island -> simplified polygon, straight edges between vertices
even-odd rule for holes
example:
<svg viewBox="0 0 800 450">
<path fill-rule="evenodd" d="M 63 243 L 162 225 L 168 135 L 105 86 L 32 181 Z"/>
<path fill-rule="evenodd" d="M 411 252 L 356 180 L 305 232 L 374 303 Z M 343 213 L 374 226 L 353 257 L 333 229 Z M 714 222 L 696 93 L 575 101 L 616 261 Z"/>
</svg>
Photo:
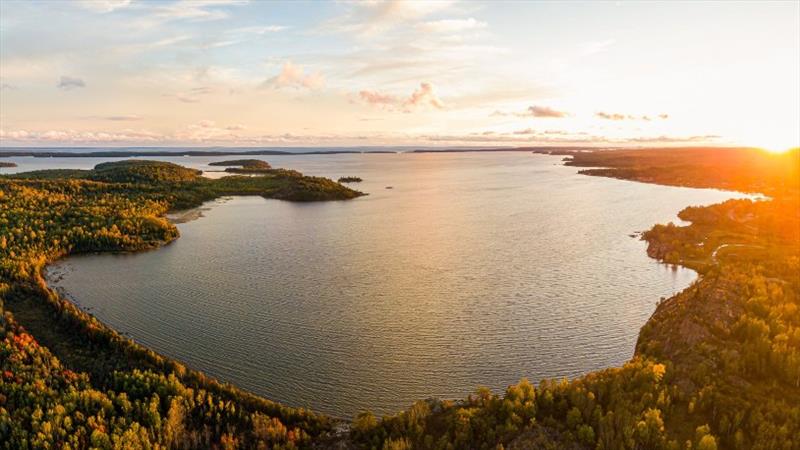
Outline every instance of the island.
<svg viewBox="0 0 800 450">
<path fill-rule="evenodd" d="M 12 162 L 8 162 L 0 161 L 0 168 L 10 168 L 17 167 L 17 164 Z"/>
<path fill-rule="evenodd" d="M 241 159 L 237 160 L 232 160 L 208 163 L 211 166 L 224 166 L 226 167 L 225 171 L 230 173 L 253 174 L 269 173 L 272 168 L 270 164 L 263 160 L 251 159 Z"/>
<path fill-rule="evenodd" d="M 191 169 L 167 163 L 137 161 L 102 164 L 89 171 L 44 171 L 0 177 L 0 287 L 3 339 L 0 349 L 0 437 L 14 445 L 44 446 L 150 448 L 155 443 L 170 448 L 524 449 L 705 449 L 789 448 L 800 433 L 800 249 L 800 149 L 779 155 L 748 149 L 709 149 L 576 152 L 567 164 L 586 168 L 584 174 L 671 185 L 724 188 L 769 195 L 761 200 L 733 200 L 706 207 L 687 207 L 679 215 L 689 225 L 657 225 L 642 234 L 650 257 L 696 269 L 700 280 L 673 297 L 658 300 L 656 311 L 641 330 L 634 355 L 628 363 L 569 380 L 521 381 L 500 394 L 481 388 L 465 399 L 422 399 L 396 415 L 379 418 L 366 411 L 347 423 L 302 409 L 286 407 L 209 378 L 125 338 L 50 289 L 41 276 L 43 265 L 69 254 L 103 251 L 135 251 L 162 246 L 178 237 L 177 229 L 164 216 L 168 210 L 196 205 L 221 195 L 256 195 L 293 201 L 348 200 L 361 194 L 335 182 L 278 169 L 258 177 L 234 176 L 209 181 Z"/>
<path fill-rule="evenodd" d="M 358 183 L 363 181 L 362 178 L 354 176 L 347 176 L 343 177 L 340 177 L 338 180 L 339 183 Z"/>
</svg>

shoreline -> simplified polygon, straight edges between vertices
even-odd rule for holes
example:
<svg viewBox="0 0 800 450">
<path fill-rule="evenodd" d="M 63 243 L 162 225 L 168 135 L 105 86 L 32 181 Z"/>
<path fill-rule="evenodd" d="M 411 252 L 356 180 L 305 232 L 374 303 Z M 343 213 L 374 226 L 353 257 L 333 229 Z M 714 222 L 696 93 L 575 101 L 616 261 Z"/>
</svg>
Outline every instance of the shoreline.
<svg viewBox="0 0 800 450">
<path fill-rule="evenodd" d="M 568 405 L 582 405 L 569 397 L 577 392 L 613 385 L 622 387 L 619 403 L 601 401 L 605 415 L 630 410 L 636 414 L 665 414 L 659 437 L 673 443 L 691 440 L 695 427 L 712 425 L 713 436 L 727 444 L 733 439 L 725 426 L 730 406 L 744 402 L 760 414 L 777 414 L 770 423 L 778 423 L 792 411 L 792 404 L 800 399 L 800 391 L 788 391 L 781 397 L 758 390 L 758 368 L 745 361 L 746 376 L 756 376 L 740 395 L 715 397 L 709 407 L 724 409 L 720 419 L 703 409 L 693 415 L 691 408 L 696 395 L 709 389 L 729 389 L 747 381 L 742 373 L 724 365 L 726 351 L 746 352 L 751 341 L 741 342 L 714 334 L 712 326 L 726 330 L 736 325 L 735 317 L 761 313 L 757 308 L 737 294 L 743 289 L 759 289 L 764 282 L 778 294 L 783 286 L 798 292 L 785 269 L 781 273 L 773 262 L 791 262 L 794 252 L 749 254 L 744 249 L 712 256 L 704 271 L 693 268 L 707 260 L 708 251 L 730 240 L 713 233 L 741 230 L 743 243 L 759 223 L 782 209 L 796 204 L 797 193 L 787 188 L 771 190 L 772 201 L 756 202 L 741 183 L 730 189 L 711 189 L 739 194 L 739 198 L 681 210 L 678 217 L 687 226 L 654 225 L 645 232 L 646 258 L 668 270 L 668 266 L 692 269 L 694 281 L 687 287 L 660 299 L 642 327 L 627 326 L 636 341 L 634 352 L 623 361 L 558 381 L 550 377 L 535 386 L 524 379 L 502 393 L 478 390 L 478 401 L 473 395 L 455 400 L 418 400 L 397 414 L 376 418 L 368 412 L 350 419 L 281 404 L 232 383 L 226 383 L 182 363 L 180 358 L 166 357 L 104 323 L 42 278 L 44 266 L 70 255 L 69 248 L 47 254 L 31 270 L 29 279 L 5 287 L 12 295 L 8 304 L 11 317 L 30 330 L 21 329 L 20 339 L 36 339 L 41 347 L 98 386 L 108 386 L 109 367 L 124 367 L 124 372 L 149 371 L 155 376 L 176 376 L 179 384 L 194 389 L 205 389 L 218 399 L 235 403 L 246 417 L 260 413 L 307 433 L 305 443 L 316 448 L 338 448 L 370 442 L 388 442 L 385 435 L 408 421 L 433 436 L 448 437 L 456 424 L 445 422 L 474 407 L 490 419 L 496 416 L 492 406 L 518 395 L 519 391 L 560 396 Z M 513 429 L 523 433 L 510 435 L 503 443 L 526 443 L 531 432 L 554 432 L 551 438 L 560 441 L 559 430 L 571 443 L 570 426 L 559 411 L 545 411 L 540 414 L 550 422 Z M 758 442 L 766 436 L 752 419 L 738 427 L 749 442 Z M 719 379 L 695 379 L 695 369 L 706 361 L 718 370 Z M 631 173 L 614 179 L 675 187 L 677 181 L 642 180 Z M 588 425 L 607 438 L 614 435 L 603 429 L 604 418 L 592 418 Z M 748 260 L 764 264 L 765 275 L 746 273 Z M 800 386 L 800 378 L 786 381 L 783 371 L 775 375 L 773 382 Z M 695 184 L 702 172 L 698 168 L 685 188 L 708 189 Z M 165 206 L 154 214 L 174 228 Z M 753 236 L 754 242 L 784 235 L 767 233 Z M 645 385 L 629 385 L 629 376 L 644 377 Z M 666 395 L 674 399 L 665 404 L 652 401 Z M 148 248 L 159 248 L 167 242 L 149 241 Z M 639 401 L 639 390 L 650 396 L 644 405 Z M 246 440 L 251 428 L 244 427 L 238 432 Z M 635 415 L 619 426 L 635 426 Z M 420 416 L 418 406 L 433 408 Z M 167 241 L 177 240 L 178 234 L 172 230 Z M 490 423 L 485 436 L 496 436 Z M 774 326 L 794 326 L 788 319 Z M 787 242 L 797 242 L 795 237 L 786 236 Z M 786 296 L 782 301 L 789 305 L 793 300 Z M 706 354 L 706 345 L 717 353 Z M 414 436 L 401 429 L 401 436 Z M 177 215 L 194 215 L 184 210 Z M 775 403 L 761 403 L 766 397 Z M 788 216 L 785 224 L 795 223 Z M 646 303 L 654 303 L 656 294 Z M 669 377 L 662 382 L 665 370 Z"/>
<path fill-rule="evenodd" d="M 323 439 L 337 439 L 341 437 L 344 429 L 348 430 L 353 418 L 338 417 L 331 414 L 323 414 L 304 406 L 293 406 L 272 400 L 245 388 L 210 375 L 175 357 L 168 356 L 137 341 L 130 333 L 116 329 L 100 319 L 92 312 L 92 308 L 84 305 L 64 288 L 58 284 L 66 273 L 70 258 L 104 255 L 131 255 L 161 249 L 181 237 L 179 236 L 169 241 L 161 241 L 149 248 L 130 251 L 105 251 L 61 254 L 45 261 L 33 276 L 41 287 L 57 301 L 65 303 L 76 309 L 82 314 L 90 318 L 119 339 L 138 350 L 153 354 L 167 362 L 179 367 L 182 372 L 193 372 L 192 376 L 203 379 L 208 383 L 212 385 L 220 386 L 222 390 L 231 390 L 240 394 L 258 401 L 266 402 L 272 405 L 307 413 L 330 421 L 332 433 Z M 164 217 L 174 225 L 197 220 L 203 217 L 202 212 L 212 208 L 203 206 L 207 203 L 218 202 L 220 198 L 205 202 L 200 206 L 166 213 Z M 173 222 L 168 216 L 176 213 L 182 218 L 189 216 L 187 220 L 180 222 Z M 224 197 L 226 200 L 233 197 Z M 57 279 L 51 280 L 54 275 Z"/>
<path fill-rule="evenodd" d="M 186 150 L 178 150 L 182 147 L 154 147 L 149 150 L 129 147 L 120 147 L 115 150 L 102 150 L 92 147 L 72 147 L 72 149 L 81 151 L 66 151 L 60 148 L 44 147 L 0 147 L 0 158 L 17 157 L 49 158 L 56 157 L 74 158 L 91 157 L 114 158 L 139 157 L 172 157 L 235 156 L 274 156 L 358 154 L 450 153 L 515 152 L 529 152 L 535 154 L 562 156 L 572 156 L 578 153 L 613 150 L 642 150 L 655 148 L 667 150 L 673 150 L 680 147 L 615 147 L 555 146 L 459 147 L 426 148 L 416 146 L 382 147 L 330 147 L 330 150 L 315 149 L 307 147 L 296 147 L 301 151 L 293 151 L 270 149 L 233 148 L 221 151 L 218 147 L 212 147 L 207 150 L 198 150 L 198 147 L 186 147 Z M 718 147 L 709 146 L 704 148 L 733 149 L 740 149 L 741 147 L 722 146 Z"/>
<path fill-rule="evenodd" d="M 214 376 L 206 374 L 203 370 L 195 368 L 176 357 L 167 356 L 158 351 L 144 345 L 140 343 L 127 333 L 114 328 L 99 319 L 91 312 L 91 308 L 85 307 L 71 295 L 63 295 L 67 292 L 58 286 L 50 285 L 50 277 L 42 275 L 48 287 L 59 294 L 64 300 L 72 303 L 84 312 L 102 323 L 106 327 L 137 345 L 145 348 L 202 374 L 221 383 L 230 385 L 253 395 L 273 401 L 267 397 L 262 396 L 230 382 L 221 380 Z M 175 225 L 189 222 L 205 217 L 203 212 L 209 210 L 217 204 L 223 203 L 237 196 L 229 196 L 210 200 L 199 206 L 192 208 L 169 211 L 163 216 Z M 703 274 L 693 268 L 678 264 L 673 264 L 662 261 L 648 254 L 648 259 L 667 270 L 689 270 L 692 274 L 692 278 L 688 285 L 679 291 L 674 291 L 659 299 L 655 299 L 650 303 L 655 305 L 647 320 L 639 328 L 646 326 L 648 321 L 656 314 L 659 305 L 689 289 L 702 279 Z M 97 252 L 82 254 L 67 254 L 55 261 L 47 263 L 43 271 L 45 275 L 47 267 L 65 262 L 69 258 L 76 256 L 83 256 L 125 253 L 135 254 L 143 250 L 138 250 L 129 252 Z M 339 423 L 350 424 L 354 418 L 343 417 L 327 413 L 319 413 Z M 646 231 L 636 231 L 626 236 L 645 242 L 644 250 L 646 255 L 648 243 L 642 235 Z M 620 367 L 618 366 L 608 366 L 582 373 L 568 379 L 575 380 L 595 372 Z M 163 243 L 144 251 L 158 250 L 173 241 Z M 626 363 L 636 356 L 636 341 L 634 347 Z M 734 194 L 742 194 L 738 192 L 718 189 L 711 189 L 717 191 Z M 302 406 L 296 406 L 286 403 L 280 403 L 291 408 L 306 408 Z M 446 399 L 457 403 L 464 400 L 460 398 Z M 672 187 L 676 186 L 653 183 L 644 183 Z M 689 186 L 688 189 L 704 189 Z M 674 220 L 679 220 L 676 213 Z M 622 180 L 640 182 L 639 180 Z"/>
</svg>

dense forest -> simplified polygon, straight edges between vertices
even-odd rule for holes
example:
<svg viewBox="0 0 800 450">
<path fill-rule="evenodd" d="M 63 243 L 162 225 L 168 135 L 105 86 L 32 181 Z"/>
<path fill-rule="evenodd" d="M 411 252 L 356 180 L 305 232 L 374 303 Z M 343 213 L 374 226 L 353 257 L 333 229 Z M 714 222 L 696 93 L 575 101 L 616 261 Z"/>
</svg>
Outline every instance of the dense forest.
<svg viewBox="0 0 800 450">
<path fill-rule="evenodd" d="M 87 171 L 50 171 L 0 177 L 0 291 L 4 307 L 2 325 L 5 337 L 0 349 L 0 440 L 6 448 L 197 448 L 528 449 L 800 449 L 800 333 L 800 179 L 800 151 L 784 156 L 756 152 L 746 177 L 737 172 L 740 154 L 733 150 L 730 161 L 718 150 L 661 150 L 666 172 L 681 178 L 665 180 L 651 175 L 655 158 L 649 152 L 597 152 L 572 159 L 578 165 L 606 167 L 601 175 L 670 184 L 724 187 L 770 194 L 768 201 L 734 200 L 708 207 L 690 207 L 679 213 L 688 226 L 658 225 L 643 234 L 652 258 L 697 269 L 703 276 L 683 293 L 660 301 L 652 318 L 642 327 L 635 355 L 624 367 L 606 369 L 572 380 L 523 380 L 500 394 L 482 388 L 464 400 L 424 400 L 397 415 L 379 418 L 367 412 L 357 415 L 344 435 L 334 420 L 300 409 L 287 408 L 217 382 L 127 340 L 46 288 L 40 272 L 46 263 L 70 253 L 93 251 L 130 251 L 156 247 L 177 237 L 177 229 L 163 217 L 169 209 L 191 206 L 219 195 L 247 194 L 294 200 L 346 199 L 359 194 L 329 180 L 305 177 L 296 172 L 270 169 L 262 176 L 206 180 L 190 169 L 164 163 L 112 163 Z M 705 179 L 701 175 L 715 158 L 721 168 Z"/>
<path fill-rule="evenodd" d="M 237 160 L 231 160 L 209 163 L 210 166 L 222 166 L 226 167 L 225 171 L 230 173 L 253 174 L 268 173 L 272 167 L 268 162 L 256 159 L 239 159 Z"/>
<path fill-rule="evenodd" d="M 669 185 L 722 189 L 753 193 L 760 193 L 771 196 L 782 196 L 800 190 L 800 147 L 783 153 L 770 153 L 754 148 L 715 148 L 689 147 L 687 148 L 626 150 L 606 151 L 565 151 L 558 154 L 568 155 L 566 165 L 591 168 L 578 172 L 587 175 L 603 176 Z"/>
<path fill-rule="evenodd" d="M 303 176 L 296 172 L 277 169 L 258 177 L 228 177 L 218 180 L 204 179 L 197 171 L 172 164 L 146 161 L 102 163 L 90 171 L 41 171 L 0 178 L 0 293 L 3 305 L 2 327 L 4 339 L 0 347 L 0 438 L 4 448 L 210 448 L 302 447 L 332 431 L 332 420 L 303 410 L 287 408 L 214 381 L 125 339 L 47 288 L 40 273 L 46 263 L 70 253 L 105 251 L 132 251 L 157 247 L 178 237 L 177 228 L 163 217 L 169 209 L 196 206 L 203 201 L 223 195 L 247 194 L 300 201 L 349 199 L 361 194 L 326 179 Z"/>
</svg>

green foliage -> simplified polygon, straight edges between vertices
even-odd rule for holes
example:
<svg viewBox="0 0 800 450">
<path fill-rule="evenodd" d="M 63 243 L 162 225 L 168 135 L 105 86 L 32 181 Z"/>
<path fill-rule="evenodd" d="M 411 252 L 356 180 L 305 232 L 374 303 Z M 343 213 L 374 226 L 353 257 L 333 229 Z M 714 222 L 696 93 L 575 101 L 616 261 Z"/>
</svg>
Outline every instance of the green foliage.
<svg viewBox="0 0 800 450">
<path fill-rule="evenodd" d="M 179 182 L 196 181 L 203 172 L 199 170 L 186 168 L 176 164 L 166 162 L 143 160 L 123 160 L 121 161 L 103 163 L 96 165 L 93 171 L 89 174 L 89 178 L 96 181 L 138 183 L 147 182 Z"/>
<path fill-rule="evenodd" d="M 643 235 L 651 257 L 695 268 L 704 276 L 690 288 L 661 303 L 641 331 L 634 358 L 622 367 L 591 373 L 574 380 L 543 380 L 535 387 L 525 379 L 498 395 L 484 388 L 462 401 L 419 400 L 405 412 L 379 419 L 370 413 L 359 414 L 352 422 L 349 439 L 333 437 L 333 420 L 301 409 L 287 408 L 203 376 L 126 339 L 47 288 L 40 274 L 43 265 L 67 254 L 96 251 L 132 251 L 157 247 L 177 237 L 177 229 L 163 217 L 169 209 L 194 206 L 221 195 L 255 195 L 297 201 L 348 199 L 361 194 L 328 179 L 303 176 L 296 171 L 262 168 L 259 176 L 234 176 L 212 181 L 198 176 L 196 171 L 171 164 L 142 161 L 110 163 L 88 171 L 41 171 L 0 178 L 0 332 L 0 447 L 7 448 L 291 448 L 347 444 L 366 449 L 492 449 L 511 448 L 574 449 L 800 449 L 800 417 L 800 235 L 800 200 L 776 163 L 767 161 L 771 175 L 760 180 L 758 173 L 734 177 L 735 160 L 709 181 L 722 186 L 752 189 L 764 185 L 783 195 L 768 201 L 735 200 L 703 208 L 686 208 L 680 215 L 690 226 L 658 225 Z M 642 159 L 663 160 L 667 153 L 633 156 L 613 153 L 581 159 L 576 165 L 602 160 L 616 170 L 613 176 L 690 185 L 699 183 L 695 168 L 680 177 L 678 157 L 663 176 L 655 176 Z M 748 149 L 741 158 L 754 158 Z"/>
<path fill-rule="evenodd" d="M 237 160 L 231 160 L 209 163 L 210 166 L 223 166 L 227 167 L 224 171 L 231 173 L 253 174 L 270 173 L 271 165 L 265 161 L 256 159 L 239 159 Z"/>
<path fill-rule="evenodd" d="M 618 178 L 660 184 L 722 189 L 765 194 L 775 197 L 791 196 L 800 194 L 800 148 L 777 154 L 753 148 L 690 147 L 669 149 L 659 148 L 586 152 L 582 151 L 565 151 L 561 153 L 572 156 L 565 165 L 593 168 L 581 170 L 581 174 Z"/>
<path fill-rule="evenodd" d="M 8 175 L 8 177 L 19 179 L 57 180 L 66 179 L 86 179 L 92 171 L 79 169 L 44 169 L 42 170 L 37 170 Z"/>
<path fill-rule="evenodd" d="M 85 374 L 71 371 L 16 323 L 8 311 L 4 311 L 0 329 L 4 337 L 0 344 L 0 442 L 3 448 L 124 448 L 158 448 L 211 448 L 232 437 L 244 448 L 281 445 L 308 446 L 312 434 L 318 435 L 327 425 L 311 414 L 295 425 L 285 425 L 297 420 L 299 413 L 278 415 L 251 410 L 235 396 L 226 396 L 181 379 L 175 372 L 157 373 L 151 370 L 115 371 L 110 382 L 98 389 L 95 382 Z"/>
<path fill-rule="evenodd" d="M 676 449 L 683 447 L 710 449 L 800 449 L 800 408 L 800 201 L 792 196 L 766 201 L 734 200 L 704 208 L 688 208 L 679 214 L 690 226 L 658 225 L 644 234 L 652 257 L 701 269 L 704 276 L 688 289 L 662 302 L 641 332 L 634 359 L 621 368 L 592 373 L 572 381 L 543 380 L 535 390 L 528 382 L 509 387 L 503 398 L 484 390 L 462 402 L 427 401 L 415 404 L 409 411 L 377 421 L 372 415 L 359 416 L 354 423 L 353 440 L 365 448 L 377 448 L 399 439 L 407 439 L 416 449 L 489 448 L 500 444 L 510 448 Z"/>
<path fill-rule="evenodd" d="M 332 420 L 303 410 L 288 408 L 209 379 L 124 338 L 46 287 L 40 273 L 45 264 L 68 254 L 101 251 L 133 251 L 157 247 L 178 237 L 177 229 L 163 215 L 177 206 L 194 206 L 207 199 L 237 193 L 298 200 L 323 200 L 351 198 L 359 194 L 330 180 L 302 176 L 294 171 L 279 171 L 264 177 L 232 177 L 214 181 L 197 177 L 199 172 L 172 164 L 143 161 L 126 161 L 98 165 L 93 171 L 47 171 L 0 178 L 0 304 L 3 313 L 0 352 L 0 448 L 258 448 L 287 448 L 308 447 L 312 439 L 331 432 Z M 48 344 L 43 346 L 15 321 L 17 312 L 36 336 Z M 58 350 L 57 358 L 50 349 Z"/>
</svg>

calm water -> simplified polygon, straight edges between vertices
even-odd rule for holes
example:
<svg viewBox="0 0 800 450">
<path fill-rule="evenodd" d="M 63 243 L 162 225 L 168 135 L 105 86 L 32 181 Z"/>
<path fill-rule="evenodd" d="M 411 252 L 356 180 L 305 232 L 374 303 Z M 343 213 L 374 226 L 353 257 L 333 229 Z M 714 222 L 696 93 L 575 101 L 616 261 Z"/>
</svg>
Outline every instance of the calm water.
<svg viewBox="0 0 800 450">
<path fill-rule="evenodd" d="M 331 177 L 355 175 L 366 179 L 358 187 L 371 195 L 353 201 L 306 204 L 242 197 L 209 203 L 201 219 L 178 225 L 182 237 L 166 248 L 138 254 L 73 257 L 51 269 L 64 275 L 56 284 L 103 321 L 145 345 L 214 376 L 281 402 L 348 418 L 366 407 L 380 413 L 395 412 L 424 397 L 461 398 L 481 384 L 498 391 L 522 378 L 569 377 L 620 364 L 631 357 L 639 330 L 660 298 L 687 287 L 695 273 L 658 264 L 646 256 L 644 243 L 628 235 L 672 219 L 685 206 L 717 202 L 736 195 L 718 191 L 666 187 L 577 175 L 576 169 L 560 166 L 560 158 L 522 153 L 496 154 L 440 154 L 285 156 L 264 158 L 275 165 Z M 19 158 L 20 170 L 30 170 L 32 165 L 90 167 L 100 160 Z M 183 164 L 206 169 L 207 162 L 227 158 L 173 158 Z"/>
</svg>

